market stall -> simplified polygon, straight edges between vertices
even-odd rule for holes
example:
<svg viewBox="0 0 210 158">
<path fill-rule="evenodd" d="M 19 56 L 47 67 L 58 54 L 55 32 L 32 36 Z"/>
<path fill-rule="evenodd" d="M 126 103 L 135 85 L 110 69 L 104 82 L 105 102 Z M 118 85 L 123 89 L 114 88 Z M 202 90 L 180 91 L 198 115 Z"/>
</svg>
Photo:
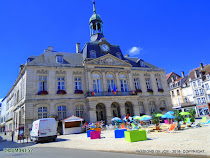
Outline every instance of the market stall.
<svg viewBox="0 0 210 158">
<path fill-rule="evenodd" d="M 82 131 L 82 121 L 84 121 L 84 119 L 73 115 L 63 120 L 62 121 L 63 134 L 70 134 L 81 133 Z"/>
</svg>

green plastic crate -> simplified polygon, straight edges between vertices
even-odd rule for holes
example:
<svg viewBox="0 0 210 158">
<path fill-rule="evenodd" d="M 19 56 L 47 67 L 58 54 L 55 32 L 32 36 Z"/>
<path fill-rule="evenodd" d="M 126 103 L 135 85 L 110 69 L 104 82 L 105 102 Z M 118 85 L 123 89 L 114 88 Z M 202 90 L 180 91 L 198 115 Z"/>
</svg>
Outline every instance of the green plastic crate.
<svg viewBox="0 0 210 158">
<path fill-rule="evenodd" d="M 135 142 L 140 141 L 147 140 L 147 138 L 146 131 L 144 130 L 134 130 L 130 131 L 126 131 L 124 132 L 125 136 L 125 140 L 129 142 Z"/>
</svg>

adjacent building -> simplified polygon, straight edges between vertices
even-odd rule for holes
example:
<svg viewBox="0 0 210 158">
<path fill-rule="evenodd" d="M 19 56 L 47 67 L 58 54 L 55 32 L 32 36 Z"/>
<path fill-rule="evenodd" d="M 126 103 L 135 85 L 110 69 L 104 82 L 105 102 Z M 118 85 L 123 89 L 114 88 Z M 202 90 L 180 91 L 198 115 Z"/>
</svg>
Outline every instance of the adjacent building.
<svg viewBox="0 0 210 158">
<path fill-rule="evenodd" d="M 28 58 L 26 64 L 20 66 L 20 72 L 18 77 L 11 89 L 6 96 L 6 129 L 10 129 L 15 131 L 15 135 L 17 135 L 22 128 L 27 135 L 33 121 L 40 118 L 55 117 L 58 121 L 70 116 L 75 115 L 84 118 L 86 122 L 94 122 L 104 120 L 108 125 L 113 117 L 122 117 L 128 114 L 132 116 L 136 115 L 151 114 L 155 111 L 162 111 L 171 110 L 171 101 L 164 69 L 159 68 L 141 59 L 134 57 L 124 56 L 119 46 L 112 44 L 104 37 L 103 30 L 103 23 L 100 17 L 96 12 L 94 2 L 93 13 L 89 21 L 90 31 L 90 41 L 86 43 L 81 51 L 79 42 L 76 45 L 76 53 L 60 52 L 53 50 L 53 47 L 49 47 L 39 56 L 32 56 Z M 60 122 L 58 127 L 61 128 Z"/>
<path fill-rule="evenodd" d="M 197 115 L 198 116 L 209 115 L 210 97 L 210 90 L 209 86 L 210 78 L 210 65 L 203 65 L 201 62 L 200 67 L 191 70 L 187 76 L 184 75 L 184 72 L 182 72 L 182 77 L 177 74 L 173 72 L 170 73 L 166 75 L 170 90 L 171 97 L 173 108 L 186 110 L 190 108 L 195 108 Z"/>
</svg>

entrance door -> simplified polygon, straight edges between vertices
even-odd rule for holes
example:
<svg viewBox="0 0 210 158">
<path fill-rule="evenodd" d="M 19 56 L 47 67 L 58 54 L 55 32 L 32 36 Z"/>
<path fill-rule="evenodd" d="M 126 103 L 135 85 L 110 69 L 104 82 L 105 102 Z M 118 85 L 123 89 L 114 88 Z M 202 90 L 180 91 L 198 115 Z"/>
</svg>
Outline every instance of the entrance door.
<svg viewBox="0 0 210 158">
<path fill-rule="evenodd" d="M 96 107 L 96 113 L 97 121 L 103 121 L 101 120 L 105 121 L 106 124 L 106 112 L 104 104 L 97 104 Z"/>
</svg>

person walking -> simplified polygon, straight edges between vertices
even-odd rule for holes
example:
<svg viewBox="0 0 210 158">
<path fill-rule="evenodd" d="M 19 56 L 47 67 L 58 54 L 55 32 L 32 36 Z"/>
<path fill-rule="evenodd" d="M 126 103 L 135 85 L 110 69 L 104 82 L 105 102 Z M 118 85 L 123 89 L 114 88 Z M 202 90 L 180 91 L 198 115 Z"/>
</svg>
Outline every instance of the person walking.
<svg viewBox="0 0 210 158">
<path fill-rule="evenodd" d="M 12 140 L 13 141 L 14 136 L 14 132 L 13 130 L 11 134 Z"/>
</svg>

